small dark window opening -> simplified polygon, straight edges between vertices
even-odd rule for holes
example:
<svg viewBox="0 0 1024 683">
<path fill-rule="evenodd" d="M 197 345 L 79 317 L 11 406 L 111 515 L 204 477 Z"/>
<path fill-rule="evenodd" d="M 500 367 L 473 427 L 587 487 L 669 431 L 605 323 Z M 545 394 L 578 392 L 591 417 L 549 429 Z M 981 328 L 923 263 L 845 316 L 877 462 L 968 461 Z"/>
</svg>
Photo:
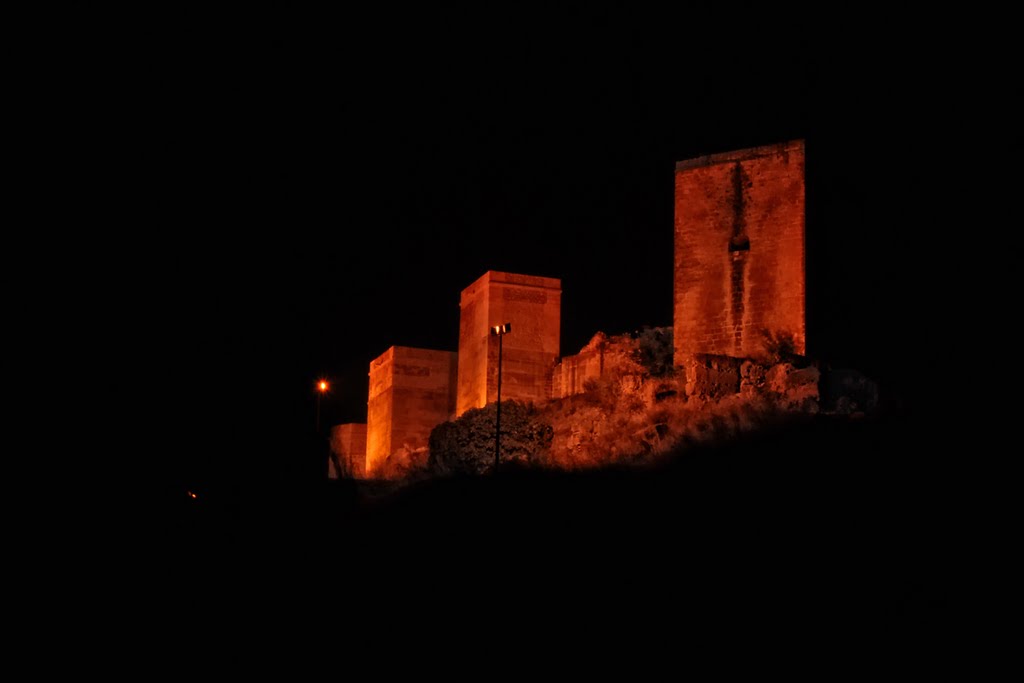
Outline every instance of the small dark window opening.
<svg viewBox="0 0 1024 683">
<path fill-rule="evenodd" d="M 730 239 L 729 248 L 729 253 L 738 252 L 745 252 L 750 250 L 750 243 L 749 238 L 745 235 L 738 235 L 740 236 L 735 236 Z"/>
</svg>

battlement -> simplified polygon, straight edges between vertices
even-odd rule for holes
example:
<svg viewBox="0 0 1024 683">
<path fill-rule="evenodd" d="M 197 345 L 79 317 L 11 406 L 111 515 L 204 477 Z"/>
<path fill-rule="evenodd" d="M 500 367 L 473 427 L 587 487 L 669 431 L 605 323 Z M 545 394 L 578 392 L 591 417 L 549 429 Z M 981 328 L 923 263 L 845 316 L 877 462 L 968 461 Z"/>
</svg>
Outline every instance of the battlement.
<svg viewBox="0 0 1024 683">
<path fill-rule="evenodd" d="M 769 158 L 783 156 L 793 153 L 803 155 L 805 146 L 803 139 L 786 142 L 702 156 L 676 162 L 676 170 L 678 171 L 738 161 L 747 161 L 759 158 Z"/>
</svg>

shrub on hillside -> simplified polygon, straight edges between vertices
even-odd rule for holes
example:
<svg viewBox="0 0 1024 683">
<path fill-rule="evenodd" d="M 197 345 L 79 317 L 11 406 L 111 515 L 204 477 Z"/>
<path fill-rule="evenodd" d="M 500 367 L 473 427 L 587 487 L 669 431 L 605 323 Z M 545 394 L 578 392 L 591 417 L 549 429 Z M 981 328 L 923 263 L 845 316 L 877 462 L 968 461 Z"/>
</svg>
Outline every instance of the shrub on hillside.
<svg viewBox="0 0 1024 683">
<path fill-rule="evenodd" d="M 763 329 L 761 333 L 765 351 L 764 357 L 760 359 L 764 364 L 775 365 L 781 363 L 795 363 L 801 358 L 796 352 L 796 343 L 793 335 L 788 332 L 776 330 Z"/>
<path fill-rule="evenodd" d="M 651 377 L 661 377 L 671 373 L 673 369 L 674 356 L 673 327 L 645 327 L 637 333 L 637 359 Z"/>
<path fill-rule="evenodd" d="M 455 420 L 438 425 L 430 434 L 428 469 L 431 473 L 440 475 L 461 474 L 482 474 L 493 470 L 495 447 L 496 403 L 483 408 L 470 410 Z M 552 427 L 541 419 L 538 412 L 533 406 L 510 400 L 501 402 L 501 464 L 513 463 L 523 466 L 543 464 L 547 461 L 553 434 Z"/>
</svg>

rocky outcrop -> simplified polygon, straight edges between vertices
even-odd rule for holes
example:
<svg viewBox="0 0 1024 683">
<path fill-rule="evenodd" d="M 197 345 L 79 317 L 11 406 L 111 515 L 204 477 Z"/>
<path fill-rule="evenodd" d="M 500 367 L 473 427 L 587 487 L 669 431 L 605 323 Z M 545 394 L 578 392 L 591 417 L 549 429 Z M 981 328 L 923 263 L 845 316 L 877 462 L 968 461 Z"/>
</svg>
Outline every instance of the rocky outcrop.
<svg viewBox="0 0 1024 683">
<path fill-rule="evenodd" d="M 829 387 L 829 411 L 854 413 L 877 404 L 877 386 L 861 374 L 850 371 L 830 371 L 826 375 L 806 358 L 792 355 L 746 359 L 715 355 L 692 355 L 671 372 L 653 373 L 650 363 L 639 363 L 637 337 L 597 335 L 585 352 L 603 354 L 602 373 L 586 378 L 582 392 L 535 405 L 502 402 L 502 462 L 570 470 L 600 467 L 615 464 L 643 464 L 677 450 L 684 442 L 719 443 L 770 424 L 822 411 L 823 387 Z M 454 423 L 441 424 L 431 435 L 431 454 L 426 469 L 431 473 L 485 474 L 494 467 L 494 404 L 484 409 L 470 411 Z"/>
<path fill-rule="evenodd" d="M 681 364 L 685 375 L 685 392 L 687 396 L 703 399 L 719 399 L 740 392 L 740 370 L 743 360 L 722 355 L 695 354 L 685 358 Z"/>
<path fill-rule="evenodd" d="M 602 378 L 589 384 L 586 393 L 546 405 L 540 412 L 555 430 L 549 462 L 556 467 L 572 469 L 607 465 L 644 462 L 672 449 L 683 439 L 705 442 L 724 440 L 786 416 L 819 413 L 820 370 L 800 358 L 783 361 L 741 359 L 714 355 L 694 355 L 684 360 L 675 374 L 659 377 L 634 373 Z"/>
<path fill-rule="evenodd" d="M 781 408 L 788 411 L 794 411 L 812 414 L 819 411 L 819 389 L 820 371 L 815 367 L 796 368 L 792 363 L 781 363 L 770 368 L 765 374 L 766 395 L 775 402 Z"/>
<path fill-rule="evenodd" d="M 824 403 L 828 409 L 839 414 L 856 414 L 874 411 L 879 405 L 879 387 L 876 383 L 859 371 L 845 368 L 834 369 L 828 368 L 824 374 L 822 382 Z"/>
</svg>

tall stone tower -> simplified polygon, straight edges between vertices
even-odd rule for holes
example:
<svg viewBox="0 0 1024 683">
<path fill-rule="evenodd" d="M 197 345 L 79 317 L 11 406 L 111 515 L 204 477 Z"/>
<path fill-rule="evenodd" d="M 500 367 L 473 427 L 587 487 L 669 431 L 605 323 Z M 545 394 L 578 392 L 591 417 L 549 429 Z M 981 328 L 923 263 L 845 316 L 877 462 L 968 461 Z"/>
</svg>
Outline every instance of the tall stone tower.
<svg viewBox="0 0 1024 683">
<path fill-rule="evenodd" d="M 455 353 L 443 351 L 394 346 L 370 363 L 366 442 L 366 461 L 365 476 L 375 478 L 384 477 L 384 465 L 390 455 L 400 448 L 414 449 L 426 446 L 432 429 L 451 417 L 454 406 L 454 392 L 457 362 Z"/>
<path fill-rule="evenodd" d="M 674 341 L 676 366 L 692 354 L 757 355 L 765 350 L 764 332 L 791 336 L 796 353 L 805 353 L 805 220 L 804 141 L 797 141 L 713 155 L 677 163 L 675 177 Z"/>
<path fill-rule="evenodd" d="M 561 283 L 559 279 L 489 271 L 461 292 L 458 368 L 457 415 L 495 401 L 497 393 L 498 340 L 490 335 L 490 327 L 510 322 L 513 330 L 503 338 L 502 383 L 502 398 L 526 401 L 538 401 L 549 397 L 551 371 L 559 355 Z"/>
</svg>

